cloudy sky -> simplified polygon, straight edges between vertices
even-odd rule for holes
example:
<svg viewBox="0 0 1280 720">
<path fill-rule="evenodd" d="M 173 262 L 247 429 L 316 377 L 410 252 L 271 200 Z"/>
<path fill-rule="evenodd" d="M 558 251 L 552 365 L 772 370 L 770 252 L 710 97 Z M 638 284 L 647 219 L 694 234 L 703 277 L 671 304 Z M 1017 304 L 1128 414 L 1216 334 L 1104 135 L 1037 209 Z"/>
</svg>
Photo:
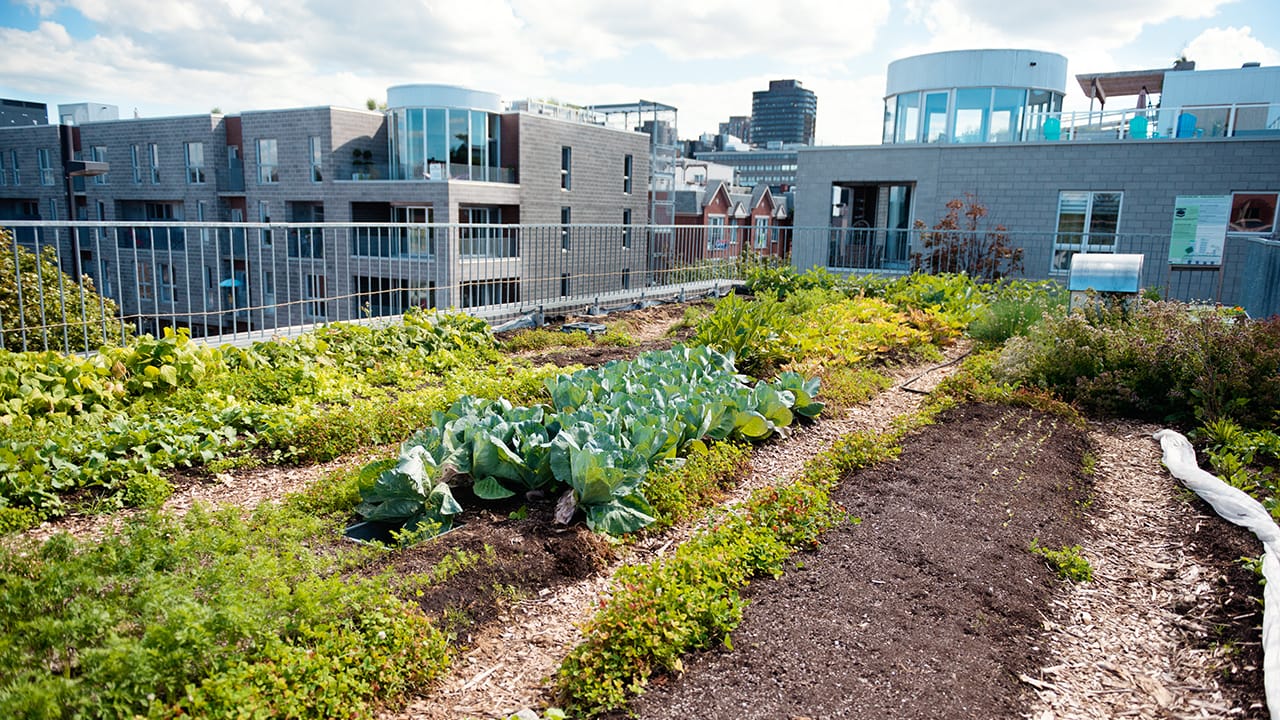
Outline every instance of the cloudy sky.
<svg viewBox="0 0 1280 720">
<path fill-rule="evenodd" d="M 122 115 L 152 116 L 322 105 L 361 107 L 370 96 L 381 102 L 389 85 L 415 82 L 456 84 L 499 93 L 506 99 L 553 98 L 582 105 L 653 100 L 678 106 L 680 137 L 695 137 L 733 114 L 750 114 L 751 94 L 775 78 L 795 78 L 818 94 L 818 144 L 878 144 L 885 68 L 893 59 L 926 52 L 979 47 L 1032 48 L 1065 54 L 1070 74 L 1165 67 L 1183 53 L 1202 69 L 1237 67 L 1245 60 L 1280 66 L 1280 2 L 1269 0 L 885 0 L 832 1 L 648 0 L 623 4 L 602 0 L 269 0 L 0 0 L 0 96 L 55 104 L 88 101 L 118 104 Z M 1077 86 L 1070 83 L 1067 107 L 1088 107 Z"/>
</svg>

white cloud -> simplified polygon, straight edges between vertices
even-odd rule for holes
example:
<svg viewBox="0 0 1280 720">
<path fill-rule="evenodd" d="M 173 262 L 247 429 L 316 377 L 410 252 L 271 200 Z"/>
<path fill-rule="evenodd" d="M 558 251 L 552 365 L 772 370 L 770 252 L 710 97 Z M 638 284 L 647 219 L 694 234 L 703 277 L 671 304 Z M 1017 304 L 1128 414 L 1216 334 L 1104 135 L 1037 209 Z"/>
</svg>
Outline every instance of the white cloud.
<svg viewBox="0 0 1280 720">
<path fill-rule="evenodd" d="M 1210 28 L 1205 30 L 1187 44 L 1182 55 L 1197 62 L 1197 69 L 1214 69 L 1239 67 L 1245 62 L 1255 61 L 1265 65 L 1280 65 L 1280 50 L 1269 47 L 1253 36 L 1251 26 L 1242 27 Z"/>
<path fill-rule="evenodd" d="M 837 60 L 857 56 L 870 50 L 878 29 L 886 23 L 891 9 L 889 0 L 865 0 L 855 3 L 833 3 L 828 0 L 793 0 L 783 3 L 743 3 L 736 0 L 704 0 L 693 4 L 683 0 L 651 0 L 645 3 L 610 3 L 597 0 L 513 0 L 514 9 L 538 40 L 580 59 L 618 58 L 629 49 L 649 45 L 675 60 L 732 59 L 754 56 L 773 57 L 782 61 Z"/>
</svg>

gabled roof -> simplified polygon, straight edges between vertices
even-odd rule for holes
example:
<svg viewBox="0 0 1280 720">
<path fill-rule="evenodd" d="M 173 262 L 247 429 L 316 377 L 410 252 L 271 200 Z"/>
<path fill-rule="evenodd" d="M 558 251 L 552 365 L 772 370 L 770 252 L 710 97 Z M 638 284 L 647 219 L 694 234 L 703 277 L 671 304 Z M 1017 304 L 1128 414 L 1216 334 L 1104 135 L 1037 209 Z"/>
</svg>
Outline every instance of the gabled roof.
<svg viewBox="0 0 1280 720">
<path fill-rule="evenodd" d="M 758 207 L 765 197 L 769 198 L 771 208 L 776 205 L 773 199 L 769 185 L 762 183 L 758 183 L 753 189 L 749 206 L 753 210 Z"/>
<path fill-rule="evenodd" d="M 701 207 L 705 207 L 713 202 L 718 194 L 723 193 L 727 205 L 732 205 L 732 200 L 730 196 L 728 184 L 720 180 L 715 180 L 708 185 L 702 200 Z"/>
</svg>

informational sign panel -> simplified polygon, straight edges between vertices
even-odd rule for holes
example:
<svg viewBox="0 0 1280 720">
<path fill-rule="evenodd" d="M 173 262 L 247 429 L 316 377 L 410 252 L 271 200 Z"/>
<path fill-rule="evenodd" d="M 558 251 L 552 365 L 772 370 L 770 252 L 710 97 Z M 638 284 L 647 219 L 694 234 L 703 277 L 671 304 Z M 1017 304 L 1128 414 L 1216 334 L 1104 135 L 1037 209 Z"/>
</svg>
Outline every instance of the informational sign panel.
<svg viewBox="0 0 1280 720">
<path fill-rule="evenodd" d="M 1170 244 L 1169 261 L 1171 265 L 1216 266 L 1221 265 L 1231 206 L 1231 196 L 1176 196 Z"/>
</svg>

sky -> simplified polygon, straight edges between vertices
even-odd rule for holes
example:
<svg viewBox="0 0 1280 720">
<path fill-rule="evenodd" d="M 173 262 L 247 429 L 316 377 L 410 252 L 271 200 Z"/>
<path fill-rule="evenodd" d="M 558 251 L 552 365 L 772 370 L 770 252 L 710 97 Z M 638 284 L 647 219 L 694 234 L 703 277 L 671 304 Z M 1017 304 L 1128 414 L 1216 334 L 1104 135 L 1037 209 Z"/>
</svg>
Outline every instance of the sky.
<svg viewBox="0 0 1280 720">
<path fill-rule="evenodd" d="M 389 85 L 438 82 L 494 92 L 506 99 L 542 98 L 582 105 L 655 101 L 678 107 L 679 137 L 693 139 L 734 115 L 750 115 L 752 91 L 766 89 L 770 79 L 796 79 L 818 95 L 817 145 L 879 144 L 886 66 L 895 59 L 935 51 L 981 48 L 1028 48 L 1066 55 L 1070 74 L 1169 67 L 1182 54 L 1204 69 L 1239 67 L 1246 60 L 1280 66 L 1280 3 L 1275 0 L 823 0 L 754 1 L 730 0 L 651 0 L 623 3 L 598 0 L 387 0 L 0 0 L 0 96 L 47 103 L 95 102 L 119 105 L 121 117 L 148 117 L 313 106 L 364 107 L 368 97 L 383 103 Z M 1089 103 L 1069 76 L 1066 109 L 1086 109 Z"/>
</svg>

